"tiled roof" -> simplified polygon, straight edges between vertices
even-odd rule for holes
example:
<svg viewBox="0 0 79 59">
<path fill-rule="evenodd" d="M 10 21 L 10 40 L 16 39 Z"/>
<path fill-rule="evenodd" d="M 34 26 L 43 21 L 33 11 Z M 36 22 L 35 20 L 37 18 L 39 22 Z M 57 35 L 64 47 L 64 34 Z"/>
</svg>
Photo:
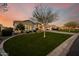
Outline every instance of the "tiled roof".
<svg viewBox="0 0 79 59">
<path fill-rule="evenodd" d="M 36 23 L 38 23 L 32 20 L 26 20 L 24 21 L 15 21 L 14 20 L 13 25 L 16 23 L 28 22 L 30 22 L 34 24 Z"/>
</svg>

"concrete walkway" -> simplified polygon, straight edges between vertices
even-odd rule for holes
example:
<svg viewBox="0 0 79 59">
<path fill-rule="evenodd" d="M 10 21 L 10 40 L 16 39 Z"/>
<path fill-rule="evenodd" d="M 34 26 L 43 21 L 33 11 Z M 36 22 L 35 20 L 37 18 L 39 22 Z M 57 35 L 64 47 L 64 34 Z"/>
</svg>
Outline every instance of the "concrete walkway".
<svg viewBox="0 0 79 59">
<path fill-rule="evenodd" d="M 54 30 L 52 31 L 46 30 L 49 32 L 59 33 L 64 34 L 77 34 L 75 33 L 71 33 L 67 32 L 57 31 Z"/>
<path fill-rule="evenodd" d="M 68 52 L 67 56 L 79 56 L 79 35 L 78 37 L 74 43 L 71 47 L 69 52 Z"/>
</svg>

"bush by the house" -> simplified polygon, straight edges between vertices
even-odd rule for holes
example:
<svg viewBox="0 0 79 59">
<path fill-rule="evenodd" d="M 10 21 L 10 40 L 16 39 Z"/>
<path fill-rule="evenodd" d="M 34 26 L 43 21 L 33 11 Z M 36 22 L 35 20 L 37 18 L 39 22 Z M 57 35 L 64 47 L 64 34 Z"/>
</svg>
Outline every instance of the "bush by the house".
<svg viewBox="0 0 79 59">
<path fill-rule="evenodd" d="M 4 29 L 3 29 L 1 33 L 3 37 L 4 36 L 8 36 L 12 35 L 13 31 L 13 28 L 6 28 Z"/>
<path fill-rule="evenodd" d="M 33 30 L 33 32 L 36 32 L 38 30 Z"/>
<path fill-rule="evenodd" d="M 52 30 L 59 30 L 58 26 L 57 28 L 52 28 Z"/>
</svg>

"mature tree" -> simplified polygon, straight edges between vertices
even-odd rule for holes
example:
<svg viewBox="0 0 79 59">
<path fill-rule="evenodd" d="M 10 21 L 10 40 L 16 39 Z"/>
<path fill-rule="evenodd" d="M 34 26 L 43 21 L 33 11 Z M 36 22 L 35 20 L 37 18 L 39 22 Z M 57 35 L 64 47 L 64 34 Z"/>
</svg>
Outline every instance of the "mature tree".
<svg viewBox="0 0 79 59">
<path fill-rule="evenodd" d="M 64 26 L 69 27 L 69 33 L 70 31 L 70 30 L 74 28 L 79 25 L 77 22 L 75 22 L 71 21 L 73 22 L 69 22 L 65 24 L 64 25 Z"/>
<path fill-rule="evenodd" d="M 33 12 L 33 18 L 36 18 L 38 22 L 39 21 L 42 25 L 43 23 L 44 29 L 44 39 L 46 36 L 45 32 L 46 30 L 46 26 L 47 24 L 52 22 L 52 21 L 57 19 L 57 13 L 54 13 L 52 9 L 53 8 L 51 8 L 44 6 L 40 5 L 36 7 L 35 8 Z"/>
<path fill-rule="evenodd" d="M 1 3 L 0 6 L 0 11 L 5 12 L 9 11 L 8 10 L 8 4 L 6 3 Z"/>
<path fill-rule="evenodd" d="M 25 26 L 23 24 L 19 23 L 16 27 L 16 30 L 21 30 L 22 33 L 25 29 Z"/>
</svg>

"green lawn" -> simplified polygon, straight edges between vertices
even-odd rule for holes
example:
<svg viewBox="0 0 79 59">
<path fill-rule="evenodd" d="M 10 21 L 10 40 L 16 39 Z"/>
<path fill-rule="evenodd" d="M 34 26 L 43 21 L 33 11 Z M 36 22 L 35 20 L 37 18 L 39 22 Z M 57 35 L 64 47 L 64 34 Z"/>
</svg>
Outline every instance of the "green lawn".
<svg viewBox="0 0 79 59">
<path fill-rule="evenodd" d="M 6 41 L 4 45 L 4 49 L 9 55 L 14 56 L 42 56 L 46 55 L 60 44 L 72 35 L 65 34 L 61 34 L 48 32 L 46 34 L 47 37 L 44 39 L 43 37 L 43 33 L 32 33 L 21 35 L 18 36 L 8 40 L 9 41 Z"/>
</svg>

